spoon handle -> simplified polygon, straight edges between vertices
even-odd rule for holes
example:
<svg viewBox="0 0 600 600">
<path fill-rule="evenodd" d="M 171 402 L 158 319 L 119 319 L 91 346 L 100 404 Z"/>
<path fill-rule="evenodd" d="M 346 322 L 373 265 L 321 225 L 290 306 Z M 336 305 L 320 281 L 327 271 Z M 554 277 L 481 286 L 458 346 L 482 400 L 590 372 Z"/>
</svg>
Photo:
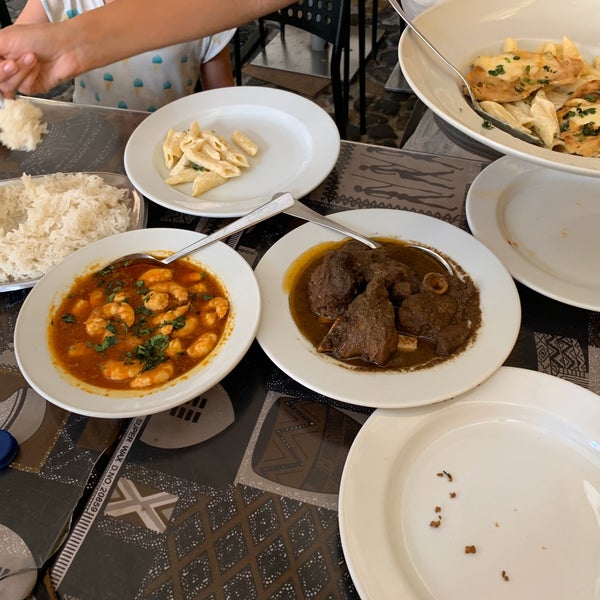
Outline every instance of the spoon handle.
<svg viewBox="0 0 600 600">
<path fill-rule="evenodd" d="M 429 47 L 432 52 L 450 68 L 453 70 L 460 79 L 467 87 L 470 91 L 470 88 L 465 78 L 458 68 L 442 55 L 432 43 L 428 39 L 413 23 L 404 12 L 397 0 L 388 0 L 394 9 L 410 29 Z"/>
<path fill-rule="evenodd" d="M 288 193 L 284 193 L 275 197 L 275 198 L 242 217 L 233 221 L 224 227 L 200 240 L 185 247 L 181 250 L 162 260 L 163 264 L 168 264 L 197 250 L 213 243 L 221 240 L 284 211 L 293 205 L 295 201 L 292 195 Z"/>
<path fill-rule="evenodd" d="M 297 201 L 292 207 L 285 210 L 286 214 L 300 218 L 304 220 L 318 224 L 357 240 L 372 248 L 380 247 L 380 244 L 333 220 L 318 213 L 307 206 Z"/>
</svg>

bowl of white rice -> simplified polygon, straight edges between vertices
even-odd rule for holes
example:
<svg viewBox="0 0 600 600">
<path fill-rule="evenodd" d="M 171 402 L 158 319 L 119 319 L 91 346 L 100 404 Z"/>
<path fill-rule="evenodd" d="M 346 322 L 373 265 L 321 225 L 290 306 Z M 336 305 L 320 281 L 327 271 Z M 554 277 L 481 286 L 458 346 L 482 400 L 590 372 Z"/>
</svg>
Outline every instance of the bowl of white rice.
<svg viewBox="0 0 600 600">
<path fill-rule="evenodd" d="M 145 227 L 147 215 L 144 200 L 124 174 L 93 172 L 74 173 L 58 173 L 36 176 L 24 175 L 20 178 L 0 181 L 0 288 L 0 292 L 31 287 L 51 269 L 72 253 L 89 244 L 114 234 Z"/>
</svg>

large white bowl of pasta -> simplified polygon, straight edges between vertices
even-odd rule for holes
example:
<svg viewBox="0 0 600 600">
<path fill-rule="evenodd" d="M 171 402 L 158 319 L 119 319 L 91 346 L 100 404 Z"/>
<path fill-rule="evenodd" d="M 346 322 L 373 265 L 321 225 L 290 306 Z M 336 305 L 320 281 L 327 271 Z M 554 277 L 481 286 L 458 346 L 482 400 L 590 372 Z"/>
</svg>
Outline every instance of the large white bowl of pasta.
<svg viewBox="0 0 600 600">
<path fill-rule="evenodd" d="M 600 43 L 597 33 L 597 3 L 593 0 L 580 0 L 566 4 L 558 0 L 446 0 L 418 15 L 414 22 L 444 56 L 471 79 L 473 89 L 490 109 L 501 115 L 508 115 L 542 139 L 542 146 L 530 144 L 493 127 L 471 109 L 454 74 L 408 29 L 403 32 L 398 49 L 400 66 L 413 91 L 430 109 L 452 127 L 473 139 L 497 151 L 537 163 L 543 166 L 588 176 L 600 176 Z"/>
<path fill-rule="evenodd" d="M 26 299 L 19 313 L 14 334 L 15 353 L 20 370 L 31 387 L 49 401 L 72 412 L 93 417 L 127 418 L 165 411 L 198 397 L 222 380 L 242 359 L 254 339 L 260 315 L 260 296 L 254 273 L 246 261 L 228 245 L 218 242 L 161 268 L 146 264 L 134 264 L 105 268 L 112 261 L 132 252 L 147 252 L 159 257 L 167 255 L 203 237 L 200 233 L 179 229 L 156 228 L 136 230 L 114 235 L 88 245 L 69 256 L 41 278 Z"/>
</svg>

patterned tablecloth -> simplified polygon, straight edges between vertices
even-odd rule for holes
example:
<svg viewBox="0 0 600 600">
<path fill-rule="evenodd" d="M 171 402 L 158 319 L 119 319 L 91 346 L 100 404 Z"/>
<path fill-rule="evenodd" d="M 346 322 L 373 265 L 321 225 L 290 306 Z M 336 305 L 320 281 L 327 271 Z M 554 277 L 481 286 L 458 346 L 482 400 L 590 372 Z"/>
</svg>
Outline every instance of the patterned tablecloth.
<svg viewBox="0 0 600 600">
<path fill-rule="evenodd" d="M 166 413 L 124 421 L 92 419 L 68 413 L 44 401 L 28 387 L 16 367 L 12 341 L 14 323 L 26 290 L 0 295 L 0 426 L 10 430 L 21 442 L 21 452 L 10 468 L 0 472 L 0 598 L 18 598 L 17 591 L 32 589 L 39 568 L 35 598 L 89 599 L 290 598 L 357 598 L 341 548 L 336 512 L 341 474 L 350 445 L 372 410 L 339 403 L 308 390 L 275 367 L 256 343 L 233 372 L 207 393 Z M 464 202 L 469 185 L 487 163 L 343 142 L 337 165 L 324 182 L 303 201 L 322 213 L 377 207 L 421 212 L 466 229 Z M 518 342 L 505 364 L 550 373 L 600 393 L 600 314 L 558 303 L 519 285 L 523 316 Z M 45 108 L 56 120 L 57 131 L 92 131 L 89 153 L 60 157 L 56 165 L 51 157 L 8 153 L 2 177 L 12 177 L 21 169 L 33 174 L 57 170 L 122 170 L 122 145 L 143 114 L 97 110 L 76 115 L 69 105 L 50 104 Z M 230 240 L 252 266 L 277 239 L 300 223 L 283 214 Z M 184 215 L 150 205 L 148 226 L 172 226 L 208 232 L 219 225 L 219 221 Z M 56 133 L 56 147 L 72 153 L 71 144 Z"/>
</svg>

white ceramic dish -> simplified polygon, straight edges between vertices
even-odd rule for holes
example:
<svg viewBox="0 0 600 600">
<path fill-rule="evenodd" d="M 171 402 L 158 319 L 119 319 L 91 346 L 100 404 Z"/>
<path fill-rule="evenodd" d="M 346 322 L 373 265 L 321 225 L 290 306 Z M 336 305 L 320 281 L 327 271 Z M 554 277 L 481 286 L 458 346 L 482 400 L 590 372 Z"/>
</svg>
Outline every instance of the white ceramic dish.
<svg viewBox="0 0 600 600">
<path fill-rule="evenodd" d="M 558 0 L 491 0 L 484 2 L 477 0 L 459 0 L 450 2 L 442 2 L 415 17 L 415 23 L 442 54 L 464 73 L 468 72 L 472 59 L 479 54 L 498 54 L 506 37 L 514 37 L 522 48 L 535 49 L 543 42 L 552 40 L 560 42 L 565 35 L 573 41 L 586 61 L 591 62 L 600 52 L 595 19 L 590 17 L 598 7 L 594 0 L 580 0 L 569 5 L 569 10 L 564 10 L 564 4 Z M 482 128 L 483 119 L 472 110 L 462 94 L 458 80 L 408 28 L 402 33 L 398 50 L 401 69 L 411 88 L 430 109 L 455 128 L 474 139 L 504 154 L 510 154 L 547 167 L 584 175 L 600 176 L 600 159 L 580 157 L 556 152 L 523 142 L 497 129 Z"/>
<path fill-rule="evenodd" d="M 131 211 L 131 224 L 129 229 L 133 230 L 145 227 L 147 220 L 147 215 L 146 206 L 144 200 L 125 175 L 115 173 L 101 172 L 90 172 L 89 175 L 99 175 L 109 185 L 121 188 L 127 188 L 129 193 L 125 200 Z M 32 287 L 39 281 L 39 277 L 32 279 L 25 279 L 8 282 L 0 283 L 0 293 L 13 290 L 24 289 Z M 0 180 L 0 185 L 20 183 L 21 178 Z M 32 177 L 34 180 L 45 176 L 41 175 Z"/>
<path fill-rule="evenodd" d="M 468 193 L 466 204 L 466 212 L 469 225 L 474 235 L 494 252 L 514 278 L 539 293 L 567 304 L 596 311 L 600 310 L 600 284 L 597 261 L 600 254 L 600 240 L 597 229 L 600 218 L 600 181 L 595 178 L 585 177 L 548 169 L 511 157 L 504 157 L 484 169 L 474 181 Z"/>
<path fill-rule="evenodd" d="M 468 390 L 487 378 L 503 363 L 514 346 L 520 325 L 520 303 L 514 282 L 500 262 L 487 248 L 466 232 L 441 220 L 411 212 L 389 209 L 364 209 L 328 215 L 333 219 L 371 237 L 388 237 L 419 242 L 439 250 L 452 259 L 468 273 L 479 288 L 482 314 L 482 324 L 473 343 L 457 356 L 436 366 L 408 372 L 377 372 L 357 370 L 341 364 L 329 356 L 319 353 L 297 328 L 289 309 L 288 295 L 283 286 L 286 272 L 295 260 L 310 248 L 323 242 L 344 239 L 341 235 L 311 223 L 300 226 L 279 240 L 263 257 L 255 270 L 263 301 L 263 308 L 257 338 L 267 355 L 288 375 L 314 391 L 351 404 L 374 407 L 398 408 L 428 404 L 446 399 Z"/>
<path fill-rule="evenodd" d="M 339 133 L 333 119 L 315 103 L 291 92 L 269 88 L 243 86 L 211 90 L 192 95 L 170 103 L 153 113 L 138 126 L 129 139 L 125 150 L 124 163 L 129 177 L 146 197 L 163 206 L 184 213 L 216 217 L 230 217 L 243 215 L 269 200 L 278 192 L 288 192 L 300 199 L 319 185 L 331 171 L 339 155 L 340 143 Z M 177 130 L 187 129 L 195 119 L 202 128 L 212 129 L 229 141 L 234 129 L 239 129 L 256 142 L 259 148 L 258 154 L 250 159 L 251 167 L 238 176 L 196 198 L 191 196 L 191 183 L 173 187 L 165 183 L 168 172 L 164 164 L 162 145 L 169 128 Z"/>
<path fill-rule="evenodd" d="M 161 387 L 145 391 L 104 390 L 77 381 L 54 362 L 49 348 L 47 331 L 53 305 L 57 305 L 73 283 L 75 277 L 94 270 L 125 254 L 137 251 L 175 251 L 201 238 L 202 234 L 186 230 L 157 228 L 133 231 L 109 237 L 88 246 L 71 255 L 42 278 L 27 297 L 19 313 L 15 328 L 14 341 L 16 358 L 22 373 L 32 388 L 49 401 L 75 413 L 95 417 L 124 418 L 160 412 L 181 404 L 201 394 L 222 380 L 239 362 L 254 339 L 260 312 L 260 295 L 255 277 L 247 262 L 229 246 L 218 242 L 195 253 L 191 257 L 217 275 L 228 292 L 231 305 L 228 330 L 209 357 L 187 374 Z"/>
<path fill-rule="evenodd" d="M 342 545 L 351 576 L 362 599 L 449 600 L 472 598 L 527 600 L 538 597 L 547 600 L 586 600 L 598 597 L 597 579 L 600 560 L 600 452 L 598 442 L 600 398 L 582 387 L 539 372 L 503 367 L 488 380 L 466 394 L 442 404 L 400 411 L 376 410 L 362 427 L 350 450 L 342 476 L 339 504 L 339 520 Z M 473 545 L 477 553 L 465 554 L 465 547 Z M 429 525 L 441 518 L 439 528 Z"/>
</svg>

